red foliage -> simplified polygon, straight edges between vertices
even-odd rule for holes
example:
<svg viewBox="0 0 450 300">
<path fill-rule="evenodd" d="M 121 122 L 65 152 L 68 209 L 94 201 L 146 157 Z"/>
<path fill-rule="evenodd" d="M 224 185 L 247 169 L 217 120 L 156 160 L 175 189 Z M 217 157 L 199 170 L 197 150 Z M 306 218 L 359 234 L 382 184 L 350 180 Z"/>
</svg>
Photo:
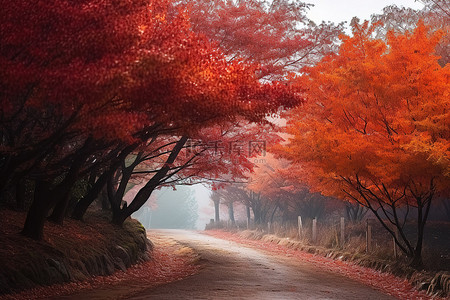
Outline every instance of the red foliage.
<svg viewBox="0 0 450 300">
<path fill-rule="evenodd" d="M 317 25 L 309 21 L 306 14 L 310 5 L 300 1 L 281 0 L 268 2 L 260 0 L 244 1 L 201 0 L 182 1 L 188 3 L 190 16 L 194 31 L 199 32 L 215 42 L 223 49 L 230 60 L 239 59 L 254 62 L 260 65 L 259 76 L 266 79 L 283 78 L 289 71 L 296 71 L 300 67 L 319 61 L 321 57 L 335 50 L 337 38 L 342 29 L 340 25 L 335 25 L 331 23 Z"/>
<path fill-rule="evenodd" d="M 0 145 L 0 161 L 5 162 L 0 170 L 0 194 L 25 176 L 41 182 L 23 232 L 37 239 L 41 238 L 43 220 L 51 208 L 55 206 L 52 219 L 61 223 L 68 198 L 63 195 L 84 172 L 105 173 L 98 168 L 114 167 L 113 158 L 129 145 L 142 144 L 153 138 L 176 139 L 180 136 L 194 136 L 204 128 L 237 122 L 243 118 L 249 121 L 264 122 L 267 115 L 277 113 L 280 107 L 294 107 L 301 101 L 301 97 L 289 86 L 279 83 L 261 83 L 256 74 L 257 64 L 238 60 L 228 61 L 222 50 L 203 36 L 194 32 L 184 9 L 177 6 L 178 1 L 169 0 L 105 1 L 86 0 L 82 1 L 10 1 L 0 0 L 0 50 L 0 85 L 2 89 L 0 100 L 2 141 Z M 171 150 L 167 164 L 148 186 L 153 188 L 172 174 L 165 170 L 173 163 L 179 151 Z M 120 224 L 129 212 L 138 209 L 143 201 L 138 202 L 114 222 Z M 248 170 L 247 161 L 239 159 L 236 165 Z M 62 181 L 54 180 L 62 174 L 66 175 Z"/>
</svg>

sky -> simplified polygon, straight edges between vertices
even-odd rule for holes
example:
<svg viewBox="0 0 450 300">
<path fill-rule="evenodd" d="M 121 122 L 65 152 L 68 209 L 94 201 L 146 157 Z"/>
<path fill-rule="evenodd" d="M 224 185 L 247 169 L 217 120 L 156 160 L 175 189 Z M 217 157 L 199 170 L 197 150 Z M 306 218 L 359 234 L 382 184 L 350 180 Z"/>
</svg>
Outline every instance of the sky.
<svg viewBox="0 0 450 300">
<path fill-rule="evenodd" d="M 309 18 L 317 23 L 321 23 L 321 21 L 330 21 L 337 23 L 345 21 L 349 24 L 351 20 L 355 15 L 362 20 L 369 20 L 371 14 L 378 14 L 382 13 L 382 9 L 387 6 L 394 4 L 398 6 L 410 7 L 415 9 L 419 9 L 423 8 L 423 4 L 418 1 L 412 0 L 305 0 L 306 3 L 310 3 L 315 5 L 308 14 Z"/>
</svg>

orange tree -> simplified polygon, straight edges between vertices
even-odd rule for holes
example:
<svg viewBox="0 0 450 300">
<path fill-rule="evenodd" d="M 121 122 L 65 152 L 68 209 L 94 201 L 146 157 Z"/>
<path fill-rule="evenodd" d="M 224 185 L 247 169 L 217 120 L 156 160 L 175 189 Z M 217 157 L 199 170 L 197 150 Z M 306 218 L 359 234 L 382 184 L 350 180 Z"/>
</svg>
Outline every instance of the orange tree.
<svg viewBox="0 0 450 300">
<path fill-rule="evenodd" d="M 287 144 L 274 147 L 277 153 L 300 165 L 299 177 L 316 190 L 361 204 L 369 209 L 383 226 L 394 238 L 398 246 L 410 260 L 412 266 L 422 268 L 422 248 L 424 229 L 432 202 L 441 194 L 449 191 L 449 140 L 450 130 L 449 101 L 450 97 L 449 68 L 440 66 L 434 52 L 435 46 L 442 36 L 441 32 L 430 33 L 423 23 L 419 22 L 414 32 L 397 35 L 389 32 L 386 42 L 372 38 L 374 27 L 367 23 L 359 24 L 354 22 L 352 38 L 344 35 L 339 53 L 328 57 L 315 67 L 304 70 L 304 75 L 298 78 L 297 83 L 305 88 L 307 102 L 304 107 L 289 112 L 289 121 L 286 132 L 292 135 Z M 403 227 L 412 214 L 415 219 L 416 237 L 407 236 Z M 394 233 L 398 229 L 399 237 Z"/>
<path fill-rule="evenodd" d="M 423 0 L 424 7 L 420 10 L 415 10 L 410 8 L 400 7 L 393 5 L 385 7 L 382 14 L 370 16 L 372 23 L 381 22 L 385 25 L 381 26 L 376 29 L 377 37 L 386 37 L 387 32 L 391 30 L 395 31 L 399 33 L 404 33 L 405 31 L 414 29 L 419 19 L 422 19 L 426 25 L 431 27 L 434 30 L 442 30 L 447 32 L 446 36 L 443 37 L 435 48 L 437 54 L 441 58 L 437 61 L 443 66 L 450 60 L 450 45 L 448 33 L 450 29 L 449 25 L 450 19 L 450 6 L 447 0 Z"/>
</svg>

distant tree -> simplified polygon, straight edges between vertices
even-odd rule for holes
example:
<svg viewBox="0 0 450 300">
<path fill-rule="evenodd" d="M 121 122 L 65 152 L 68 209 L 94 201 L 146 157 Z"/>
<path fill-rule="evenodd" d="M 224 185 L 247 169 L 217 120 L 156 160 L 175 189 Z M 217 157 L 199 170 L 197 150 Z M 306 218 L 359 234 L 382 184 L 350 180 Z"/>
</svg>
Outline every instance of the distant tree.
<svg viewBox="0 0 450 300">
<path fill-rule="evenodd" d="M 324 218 L 326 214 L 338 207 L 339 207 L 334 199 L 322 195 L 316 192 L 312 192 L 305 182 L 298 180 L 302 176 L 297 172 L 300 168 L 286 159 L 276 158 L 269 152 L 265 157 L 264 163 L 257 166 L 254 171 L 249 177 L 249 182 L 247 188 L 259 194 L 263 197 L 273 203 L 274 207 L 269 220 L 273 223 L 277 210 L 281 213 L 283 222 L 297 222 L 297 217 L 301 216 L 306 219 L 320 218 Z"/>
<path fill-rule="evenodd" d="M 228 221 L 232 224 L 234 225 L 236 223 L 234 211 L 234 204 L 237 200 L 237 199 L 230 197 L 228 197 L 227 193 L 226 188 L 221 188 L 223 189 L 214 189 L 211 194 L 211 200 L 212 200 L 214 204 L 215 214 L 215 220 L 216 222 L 220 221 L 219 216 L 219 212 L 220 206 L 221 204 L 225 206 L 226 206 L 228 214 Z"/>
<path fill-rule="evenodd" d="M 214 221 L 217 223 L 221 222 L 220 221 L 220 205 L 221 195 L 218 191 L 214 190 L 213 190 L 211 195 L 211 199 L 214 205 Z"/>
<path fill-rule="evenodd" d="M 355 223 L 362 221 L 365 216 L 369 210 L 364 206 L 359 203 L 351 201 L 347 201 L 346 203 L 345 201 L 345 210 L 347 219 L 352 222 Z"/>
<path fill-rule="evenodd" d="M 269 214 L 276 206 L 268 199 L 261 196 L 261 193 L 255 192 L 248 188 L 248 186 L 244 183 L 232 183 L 221 188 L 218 192 L 220 195 L 220 199 L 223 199 L 223 202 L 239 202 L 245 205 L 247 209 L 247 216 L 250 220 L 250 208 L 253 213 L 253 220 L 255 224 L 259 225 L 266 224 L 269 220 Z"/>
</svg>

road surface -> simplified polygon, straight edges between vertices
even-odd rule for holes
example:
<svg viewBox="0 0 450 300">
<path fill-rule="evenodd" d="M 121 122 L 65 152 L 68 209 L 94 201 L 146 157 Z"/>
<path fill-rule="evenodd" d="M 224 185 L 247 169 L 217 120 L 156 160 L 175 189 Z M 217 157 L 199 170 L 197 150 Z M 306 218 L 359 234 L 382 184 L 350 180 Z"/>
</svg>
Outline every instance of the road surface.
<svg viewBox="0 0 450 300">
<path fill-rule="evenodd" d="M 200 261 L 203 266 L 199 273 L 183 280 L 171 283 L 141 292 L 127 299 L 162 299 L 166 300 L 193 299 L 272 299 L 340 299 L 351 300 L 362 299 L 366 300 L 379 299 L 395 299 L 381 292 L 337 274 L 326 272 L 306 262 L 298 261 L 288 257 L 273 255 L 232 242 L 216 238 L 196 232 L 177 230 L 159 230 L 156 232 L 170 237 L 181 243 L 194 249 L 201 257 Z M 148 232 L 151 239 L 152 231 Z"/>
</svg>

